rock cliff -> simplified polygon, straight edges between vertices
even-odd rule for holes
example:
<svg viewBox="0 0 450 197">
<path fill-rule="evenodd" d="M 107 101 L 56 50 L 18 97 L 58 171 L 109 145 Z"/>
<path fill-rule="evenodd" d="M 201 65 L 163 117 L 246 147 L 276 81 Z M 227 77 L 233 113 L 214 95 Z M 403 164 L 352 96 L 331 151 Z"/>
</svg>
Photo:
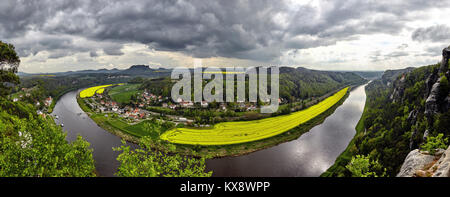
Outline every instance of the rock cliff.
<svg viewBox="0 0 450 197">
<path fill-rule="evenodd" d="M 416 149 L 410 152 L 406 158 L 404 163 L 401 168 L 399 174 L 398 172 L 397 177 L 450 177 L 450 147 L 446 150 L 440 149 L 436 153 L 432 155 L 427 152 L 420 151 Z"/>
<path fill-rule="evenodd" d="M 425 115 L 428 121 L 428 125 L 432 125 L 437 114 L 442 113 L 447 113 L 450 109 L 450 97 L 448 87 L 448 83 L 449 73 L 448 64 L 450 56 L 450 46 L 443 49 L 443 55 L 439 69 L 434 70 L 426 79 L 425 84 L 425 94 L 423 98 L 426 98 L 425 103 L 425 107 L 421 109 L 412 109 L 407 119 L 410 125 L 415 125 L 418 114 L 421 113 Z M 415 128 L 410 140 L 410 147 L 411 151 L 406 158 L 397 176 L 402 177 L 422 177 L 441 176 L 450 177 L 450 147 L 446 150 L 439 150 L 436 154 L 432 155 L 415 148 L 417 148 L 419 144 L 414 141 L 415 137 L 419 134 Z M 394 82 L 394 89 L 391 98 L 392 102 L 398 102 L 403 100 L 402 96 L 404 91 L 403 80 L 401 79 Z M 423 142 L 425 142 L 429 133 L 428 128 L 423 134 Z"/>
</svg>

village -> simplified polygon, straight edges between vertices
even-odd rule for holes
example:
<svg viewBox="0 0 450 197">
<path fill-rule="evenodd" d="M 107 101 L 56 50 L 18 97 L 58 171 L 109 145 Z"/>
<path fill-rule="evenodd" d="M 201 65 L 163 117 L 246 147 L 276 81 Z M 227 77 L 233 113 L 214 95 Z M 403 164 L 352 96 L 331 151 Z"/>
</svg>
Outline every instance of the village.
<svg viewBox="0 0 450 197">
<path fill-rule="evenodd" d="M 38 96 L 35 91 L 35 88 L 21 88 L 19 92 L 16 93 L 11 96 L 11 100 L 14 102 L 23 101 L 27 101 L 34 104 L 37 110 L 36 113 L 39 115 L 44 115 L 48 113 L 51 113 L 51 107 L 53 102 L 53 98 L 50 96 L 42 98 L 44 99 L 40 98 L 43 96 Z"/>
<path fill-rule="evenodd" d="M 176 124 L 181 123 L 194 126 L 203 127 L 210 125 L 206 125 L 194 124 L 194 120 L 189 119 L 178 115 L 168 114 L 153 111 L 154 108 L 172 111 L 183 109 L 205 109 L 218 112 L 237 111 L 255 111 L 258 109 L 255 103 L 238 102 L 233 106 L 229 106 L 225 103 L 211 103 L 204 101 L 197 103 L 190 101 L 186 101 L 179 99 L 174 103 L 171 98 L 153 94 L 147 90 L 138 93 L 132 103 L 126 104 L 121 104 L 111 99 L 111 98 L 107 93 L 99 94 L 95 94 L 92 98 L 84 99 L 87 106 L 97 113 L 104 113 L 105 115 L 112 114 L 116 114 L 117 116 L 127 120 L 130 122 L 139 122 L 142 120 L 154 118 L 160 118 L 164 115 L 164 119 L 175 122 Z"/>
</svg>

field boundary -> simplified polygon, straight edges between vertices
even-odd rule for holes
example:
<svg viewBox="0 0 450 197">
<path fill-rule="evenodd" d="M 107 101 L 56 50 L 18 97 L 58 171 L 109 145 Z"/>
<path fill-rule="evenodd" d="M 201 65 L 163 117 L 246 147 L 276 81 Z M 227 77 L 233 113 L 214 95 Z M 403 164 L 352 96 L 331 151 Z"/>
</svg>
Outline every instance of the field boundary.
<svg viewBox="0 0 450 197">
<path fill-rule="evenodd" d="M 347 98 L 353 88 L 360 85 L 353 85 L 355 86 L 350 86 L 346 94 L 335 104 L 324 112 L 304 123 L 292 129 L 280 134 L 265 139 L 249 142 L 237 144 L 209 146 L 196 145 L 174 144 L 163 141 L 156 141 L 149 146 L 157 150 L 163 150 L 185 155 L 193 156 L 197 157 L 218 158 L 232 156 L 238 156 L 248 154 L 260 150 L 272 147 L 277 145 L 283 143 L 297 139 L 303 134 L 307 132 L 315 126 L 320 124 L 340 106 Z M 125 140 L 136 144 L 140 142 L 140 138 L 137 137 L 130 134 L 125 131 L 121 130 L 110 125 L 108 123 L 97 118 L 92 118 L 92 112 L 87 112 L 83 109 L 96 124 L 100 127 L 111 133 L 120 137 Z M 77 96 L 77 101 L 80 106 L 84 104 L 84 100 Z M 176 149 L 169 149 L 169 145 L 175 145 Z"/>
</svg>

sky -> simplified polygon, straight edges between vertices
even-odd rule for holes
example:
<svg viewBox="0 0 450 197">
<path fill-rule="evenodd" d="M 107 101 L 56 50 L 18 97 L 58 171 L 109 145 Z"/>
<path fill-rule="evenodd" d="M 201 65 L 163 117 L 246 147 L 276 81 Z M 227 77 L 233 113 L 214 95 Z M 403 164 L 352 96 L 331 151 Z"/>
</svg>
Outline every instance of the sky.
<svg viewBox="0 0 450 197">
<path fill-rule="evenodd" d="M 436 63 L 441 59 L 442 49 L 450 45 L 450 1 L 446 0 L 335 0 L 331 1 L 313 0 L 296 1 L 292 0 L 191 0 L 137 0 L 133 1 L 115 0 L 38 0 L 2 0 L 0 4 L 0 40 L 14 45 L 21 59 L 19 71 L 30 73 L 59 72 L 74 70 L 113 68 L 124 69 L 137 64 L 144 64 L 153 67 L 192 67 L 194 60 L 201 59 L 204 66 L 224 67 L 241 66 L 297 66 L 321 70 L 381 70 L 423 66 Z"/>
</svg>

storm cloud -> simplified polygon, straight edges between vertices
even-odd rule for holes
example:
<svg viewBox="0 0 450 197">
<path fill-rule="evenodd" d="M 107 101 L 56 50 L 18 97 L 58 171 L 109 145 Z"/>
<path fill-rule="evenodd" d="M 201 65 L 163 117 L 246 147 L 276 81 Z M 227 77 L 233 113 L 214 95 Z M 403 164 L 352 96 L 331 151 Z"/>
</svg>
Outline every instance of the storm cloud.
<svg viewBox="0 0 450 197">
<path fill-rule="evenodd" d="M 405 23 L 424 17 L 423 12 L 429 9 L 444 7 L 448 7 L 450 3 L 446 0 L 428 1 L 415 0 L 411 1 L 355 1 L 351 0 L 335 1 L 323 1 L 319 3 L 301 4 L 294 1 L 250 0 L 205 1 L 201 0 L 155 0 L 117 1 L 95 0 L 64 0 L 58 1 L 46 0 L 38 1 L 16 0 L 5 0 L 0 6 L 0 38 L 14 43 L 22 57 L 33 55 L 43 51 L 50 53 L 49 58 L 58 58 L 84 52 L 93 58 L 102 55 L 120 56 L 124 54 L 122 50 L 126 43 L 144 43 L 150 50 L 178 52 L 197 58 L 221 57 L 254 60 L 264 62 L 276 62 L 283 54 L 293 50 L 335 45 L 338 41 L 357 40 L 361 35 L 382 34 L 397 35 L 406 28 Z M 418 27 L 412 34 L 412 39 L 416 41 L 431 41 L 436 42 L 448 39 L 449 30 L 447 26 Z M 386 54 L 390 57 L 405 56 L 404 52 Z"/>
<path fill-rule="evenodd" d="M 432 26 L 424 28 L 419 28 L 415 30 L 412 34 L 412 39 L 418 41 L 430 41 L 435 42 L 450 41 L 450 27 L 449 27 L 445 25 L 434 25 L 436 26 Z"/>
</svg>

